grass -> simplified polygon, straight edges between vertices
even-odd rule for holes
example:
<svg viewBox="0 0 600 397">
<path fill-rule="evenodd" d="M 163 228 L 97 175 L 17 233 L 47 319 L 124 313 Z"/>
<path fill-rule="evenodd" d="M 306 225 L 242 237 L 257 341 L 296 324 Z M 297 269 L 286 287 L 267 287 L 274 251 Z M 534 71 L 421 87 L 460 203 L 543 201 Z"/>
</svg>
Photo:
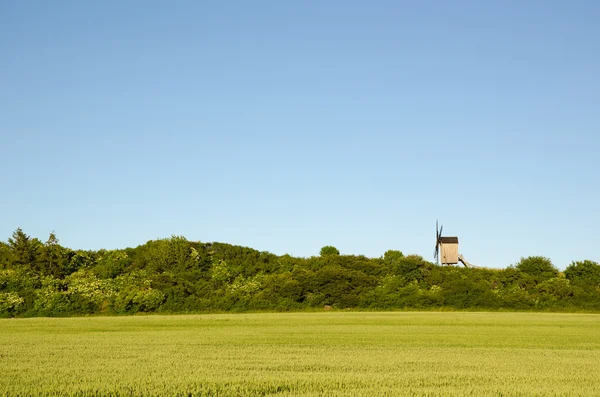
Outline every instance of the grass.
<svg viewBox="0 0 600 397">
<path fill-rule="evenodd" d="M 600 395 L 600 315 L 576 314 L 429 312 L 388 313 L 329 312 L 322 313 L 107 317 L 49 319 L 45 318 L 0 320 L 0 396 L 57 395 L 90 396 L 110 395 L 117 396 L 253 396 L 258 395 L 301 396 L 581 396 Z"/>
</svg>

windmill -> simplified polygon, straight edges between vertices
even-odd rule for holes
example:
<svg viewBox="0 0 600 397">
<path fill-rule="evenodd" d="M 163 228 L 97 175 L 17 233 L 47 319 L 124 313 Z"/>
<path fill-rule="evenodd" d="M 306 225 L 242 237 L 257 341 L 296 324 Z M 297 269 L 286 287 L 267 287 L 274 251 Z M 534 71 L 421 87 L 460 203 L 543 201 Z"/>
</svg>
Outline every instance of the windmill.
<svg viewBox="0 0 600 397">
<path fill-rule="evenodd" d="M 443 225 L 438 227 L 438 222 L 436 219 L 436 241 L 434 253 L 434 257 L 438 264 L 447 265 L 452 265 L 456 264 L 460 261 L 466 267 L 475 267 L 475 266 L 466 261 L 464 257 L 458 252 L 458 237 L 446 237 L 442 236 Z"/>
</svg>

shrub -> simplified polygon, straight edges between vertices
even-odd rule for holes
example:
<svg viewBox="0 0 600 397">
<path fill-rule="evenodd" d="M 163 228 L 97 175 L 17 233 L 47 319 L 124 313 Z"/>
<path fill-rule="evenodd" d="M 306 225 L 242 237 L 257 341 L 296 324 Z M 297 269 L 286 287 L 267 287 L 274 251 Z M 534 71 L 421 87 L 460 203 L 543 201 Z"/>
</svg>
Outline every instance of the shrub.
<svg viewBox="0 0 600 397">
<path fill-rule="evenodd" d="M 332 246 L 325 246 L 321 248 L 320 252 L 320 256 L 328 256 L 333 255 L 337 256 L 341 254 L 340 253 L 338 249 Z"/>
<path fill-rule="evenodd" d="M 600 285 L 600 264 L 590 260 L 585 260 L 583 261 L 576 261 L 567 267 L 564 273 L 566 278 L 572 282 L 585 285 L 598 286 Z"/>
<path fill-rule="evenodd" d="M 559 271 L 555 268 L 550 259 L 542 256 L 531 256 L 526 258 L 522 258 L 516 266 L 517 269 L 522 272 L 534 277 L 534 279 L 538 282 L 550 279 L 558 276 Z"/>
</svg>

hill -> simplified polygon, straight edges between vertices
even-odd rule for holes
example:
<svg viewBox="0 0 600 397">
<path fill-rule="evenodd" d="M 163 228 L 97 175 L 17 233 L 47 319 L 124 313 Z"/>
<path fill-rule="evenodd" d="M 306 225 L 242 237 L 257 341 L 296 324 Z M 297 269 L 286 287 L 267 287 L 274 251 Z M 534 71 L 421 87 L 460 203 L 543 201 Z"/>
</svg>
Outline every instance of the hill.
<svg viewBox="0 0 600 397">
<path fill-rule="evenodd" d="M 223 243 L 206 243 L 190 241 L 180 236 L 150 241 L 135 248 L 91 251 L 75 250 L 61 246 L 55 235 L 51 234 L 45 243 L 17 229 L 7 242 L 0 242 L 0 316 L 59 316 L 105 314 L 130 314 L 148 312 L 175 313 L 213 311 L 291 311 L 333 309 L 391 310 L 408 309 L 534 310 L 539 311 L 600 311 L 600 264 L 588 260 L 574 262 L 563 272 L 558 271 L 546 257 L 529 257 L 504 269 L 466 268 L 436 265 L 417 255 L 404 255 L 401 251 L 389 250 L 380 258 L 339 254 L 334 247 L 324 246 L 319 256 L 299 258 L 286 255 L 278 256 L 271 253 Z"/>
</svg>

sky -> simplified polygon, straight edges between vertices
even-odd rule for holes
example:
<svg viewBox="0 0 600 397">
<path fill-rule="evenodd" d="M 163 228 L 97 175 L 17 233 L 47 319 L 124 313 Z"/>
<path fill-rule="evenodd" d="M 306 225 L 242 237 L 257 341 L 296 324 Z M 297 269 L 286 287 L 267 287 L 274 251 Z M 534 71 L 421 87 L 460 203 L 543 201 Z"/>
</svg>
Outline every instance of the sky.
<svg viewBox="0 0 600 397">
<path fill-rule="evenodd" d="M 391 248 L 433 260 L 436 218 L 444 225 L 443 235 L 459 237 L 461 254 L 475 265 L 503 268 L 533 254 L 549 257 L 560 270 L 575 260 L 599 260 L 600 214 L 600 3 L 596 1 L 335 1 L 100 1 L 31 1 L 0 1 L 0 240 L 6 241 L 17 227 L 44 241 L 54 230 L 62 245 L 77 249 L 132 248 L 149 240 L 179 235 L 198 242 L 220 241 L 280 254 L 313 256 L 325 245 L 335 245 L 342 253 L 378 257 Z"/>
</svg>

